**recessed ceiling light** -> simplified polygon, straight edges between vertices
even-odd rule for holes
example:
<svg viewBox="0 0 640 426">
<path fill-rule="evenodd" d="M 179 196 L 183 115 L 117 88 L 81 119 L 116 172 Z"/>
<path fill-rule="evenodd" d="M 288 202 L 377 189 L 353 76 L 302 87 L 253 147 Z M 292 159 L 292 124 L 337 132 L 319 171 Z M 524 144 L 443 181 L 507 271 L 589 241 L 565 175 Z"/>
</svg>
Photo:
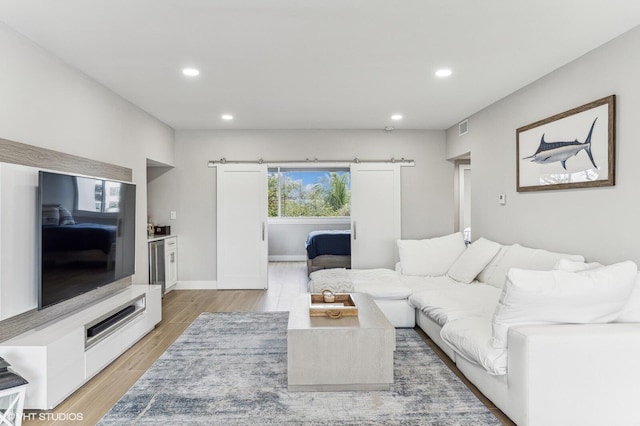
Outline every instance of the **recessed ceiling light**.
<svg viewBox="0 0 640 426">
<path fill-rule="evenodd" d="M 198 76 L 200 72 L 197 69 L 193 68 L 184 68 L 182 71 L 183 75 L 192 77 L 194 76 Z"/>
<path fill-rule="evenodd" d="M 229 114 L 224 114 L 220 117 L 224 120 L 227 121 L 233 120 L 233 116 Z"/>
<path fill-rule="evenodd" d="M 450 76 L 452 73 L 453 72 L 449 69 L 440 69 L 435 72 L 435 74 L 436 76 L 441 78 Z"/>
<path fill-rule="evenodd" d="M 403 118 L 404 117 L 400 114 L 395 114 L 391 116 L 391 119 L 394 120 L 402 120 Z"/>
</svg>

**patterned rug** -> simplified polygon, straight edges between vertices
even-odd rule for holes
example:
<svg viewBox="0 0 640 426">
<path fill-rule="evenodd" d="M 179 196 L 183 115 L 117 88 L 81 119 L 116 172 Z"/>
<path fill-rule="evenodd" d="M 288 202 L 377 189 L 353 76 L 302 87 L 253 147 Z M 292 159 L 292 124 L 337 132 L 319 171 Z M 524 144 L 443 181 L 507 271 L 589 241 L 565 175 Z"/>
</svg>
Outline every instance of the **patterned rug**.
<svg viewBox="0 0 640 426">
<path fill-rule="evenodd" d="M 394 382 L 390 391 L 354 392 L 287 392 L 287 348 L 286 335 L 288 312 L 265 312 L 261 313 L 202 313 L 100 421 L 100 425 L 263 425 L 298 424 L 320 425 L 333 424 L 372 425 L 501 425 L 490 412 L 443 363 L 413 329 L 397 329 L 397 341 L 394 364 Z"/>
</svg>

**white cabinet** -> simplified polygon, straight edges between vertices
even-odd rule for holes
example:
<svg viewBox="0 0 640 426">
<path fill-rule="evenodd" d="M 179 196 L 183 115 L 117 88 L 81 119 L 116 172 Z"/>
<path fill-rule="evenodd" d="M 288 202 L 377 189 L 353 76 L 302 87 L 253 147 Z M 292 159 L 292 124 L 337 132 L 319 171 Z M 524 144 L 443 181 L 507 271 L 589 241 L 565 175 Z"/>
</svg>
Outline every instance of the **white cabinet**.
<svg viewBox="0 0 640 426">
<path fill-rule="evenodd" d="M 52 409 L 135 343 L 152 329 L 161 319 L 161 287 L 133 285 L 98 303 L 67 317 L 10 339 L 0 344 L 0 355 L 10 363 L 13 369 L 28 381 L 24 409 L 45 410 Z M 123 307 L 130 305 L 136 306 L 133 314 L 105 329 L 103 334 L 88 338 L 87 328 L 109 317 Z"/>
<path fill-rule="evenodd" d="M 178 280 L 177 253 L 177 237 L 170 237 L 165 239 L 165 289 L 167 290 L 176 285 Z"/>
<path fill-rule="evenodd" d="M 149 252 L 149 280 L 150 284 L 154 284 L 161 285 L 163 294 L 167 291 L 171 290 L 177 283 L 178 279 L 177 236 L 164 236 L 153 238 L 148 240 Z"/>
<path fill-rule="evenodd" d="M 393 270 L 398 259 L 397 250 L 397 240 L 401 238 L 401 198 L 400 165 L 396 163 L 351 164 L 351 218 L 352 222 L 351 245 L 351 267 L 355 269 L 389 268 Z"/>
</svg>

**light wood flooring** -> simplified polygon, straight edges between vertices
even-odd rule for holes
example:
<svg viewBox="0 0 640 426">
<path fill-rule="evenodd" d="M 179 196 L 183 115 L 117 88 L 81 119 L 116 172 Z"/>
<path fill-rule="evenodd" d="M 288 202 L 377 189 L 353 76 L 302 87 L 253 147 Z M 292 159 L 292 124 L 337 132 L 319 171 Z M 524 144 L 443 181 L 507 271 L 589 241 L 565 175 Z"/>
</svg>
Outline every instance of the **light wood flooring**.
<svg viewBox="0 0 640 426">
<path fill-rule="evenodd" d="M 23 425 L 94 425 L 127 391 L 154 362 L 202 312 L 215 312 L 288 311 L 292 297 L 306 291 L 307 279 L 306 262 L 272 262 L 269 266 L 269 290 L 255 290 L 214 291 L 208 290 L 181 290 L 168 292 L 163 300 L 163 312 L 162 321 L 151 332 L 63 402 L 51 412 L 27 412 Z M 511 421 L 466 380 L 449 359 L 421 330 L 417 329 L 423 338 L 496 416 L 505 425 L 514 425 Z"/>
</svg>

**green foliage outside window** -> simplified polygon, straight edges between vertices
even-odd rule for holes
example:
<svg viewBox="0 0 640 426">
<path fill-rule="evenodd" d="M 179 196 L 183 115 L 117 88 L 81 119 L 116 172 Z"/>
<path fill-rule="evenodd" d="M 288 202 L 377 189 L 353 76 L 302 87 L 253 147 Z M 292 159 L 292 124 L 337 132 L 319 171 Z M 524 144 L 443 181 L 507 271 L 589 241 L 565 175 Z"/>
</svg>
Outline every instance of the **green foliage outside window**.
<svg viewBox="0 0 640 426">
<path fill-rule="evenodd" d="M 288 171 L 280 172 L 270 170 L 268 177 L 268 209 L 269 217 L 311 217 L 350 216 L 350 175 L 348 171 L 333 171 L 320 174 L 315 170 L 313 175 L 318 175 L 314 183 L 304 182 L 299 176 L 306 172 L 302 171 L 292 172 Z"/>
</svg>

